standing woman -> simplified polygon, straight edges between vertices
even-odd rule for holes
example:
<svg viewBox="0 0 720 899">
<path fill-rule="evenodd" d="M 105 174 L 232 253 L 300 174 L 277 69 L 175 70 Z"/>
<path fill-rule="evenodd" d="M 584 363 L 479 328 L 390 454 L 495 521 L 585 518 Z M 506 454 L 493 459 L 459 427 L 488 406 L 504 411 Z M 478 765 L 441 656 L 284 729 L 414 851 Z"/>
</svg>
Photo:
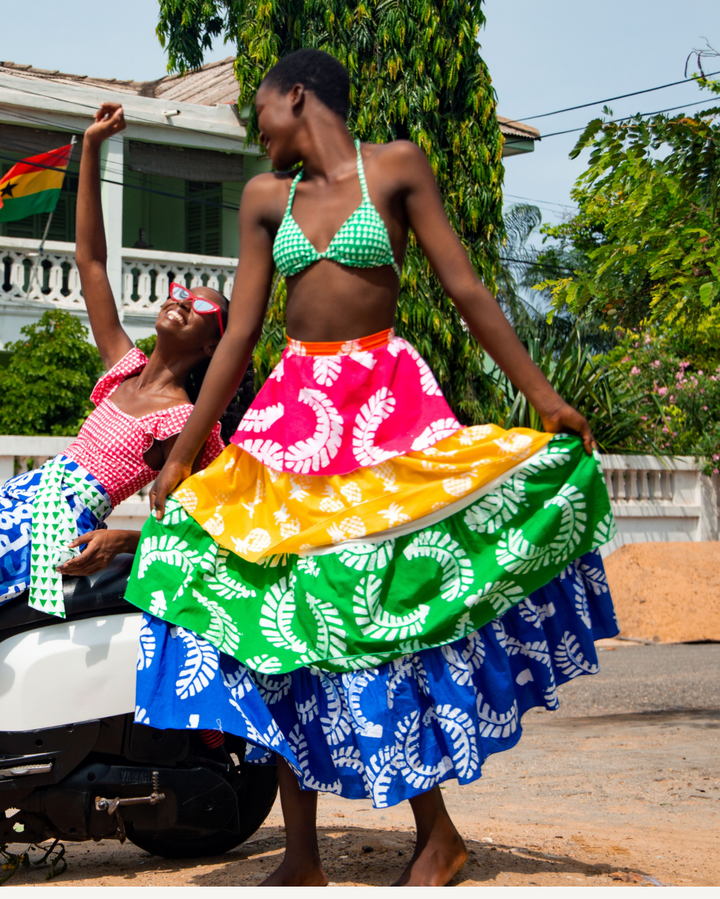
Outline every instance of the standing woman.
<svg viewBox="0 0 720 899">
<path fill-rule="evenodd" d="M 144 529 L 127 598 L 153 616 L 138 679 L 139 720 L 159 728 L 199 727 L 235 732 L 252 744 L 249 762 L 276 754 L 287 837 L 286 858 L 266 884 L 325 884 L 315 833 L 317 790 L 372 800 L 377 808 L 409 799 L 418 825 L 416 851 L 398 883 L 445 885 L 465 862 L 466 850 L 443 805 L 438 783 L 453 777 L 466 784 L 480 776 L 483 758 L 518 742 L 521 714 L 533 705 L 557 706 L 556 684 L 598 668 L 592 640 L 617 632 L 597 547 L 612 534 L 612 516 L 587 421 L 562 400 L 531 361 L 493 297 L 480 282 L 447 219 L 431 168 L 418 147 L 402 140 L 385 146 L 355 143 L 347 129 L 349 81 L 345 67 L 324 52 L 303 49 L 281 60 L 266 76 L 255 98 L 261 139 L 277 172 L 256 177 L 245 187 L 240 213 L 241 252 L 227 331 L 214 356 L 195 409 L 155 484 L 153 517 Z M 459 425 L 419 352 L 393 333 L 402 264 L 410 228 L 473 334 L 540 412 L 546 432 Z M 261 331 L 274 268 L 287 278 L 287 349 L 220 458 L 194 477 L 190 469 L 205 438 L 239 381 Z"/>
</svg>

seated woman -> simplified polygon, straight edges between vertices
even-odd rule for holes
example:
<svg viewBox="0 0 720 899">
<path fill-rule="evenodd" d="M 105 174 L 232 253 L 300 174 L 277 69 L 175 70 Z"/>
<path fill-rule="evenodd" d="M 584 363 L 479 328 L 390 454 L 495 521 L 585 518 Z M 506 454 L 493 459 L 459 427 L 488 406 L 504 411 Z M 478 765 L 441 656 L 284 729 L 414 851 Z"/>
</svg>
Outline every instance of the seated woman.
<svg viewBox="0 0 720 899">
<path fill-rule="evenodd" d="M 100 195 L 99 151 L 103 141 L 125 128 L 122 106 L 105 102 L 95 115 L 95 122 L 85 131 L 77 197 L 76 258 L 92 332 L 107 371 L 90 395 L 96 407 L 68 448 L 39 469 L 20 474 L 0 486 L 0 604 L 30 589 L 30 606 L 64 618 L 62 575 L 86 575 L 105 567 L 117 553 L 135 551 L 140 532 L 104 529 L 103 522 L 115 506 L 155 479 L 189 416 L 210 359 L 222 335 L 227 318 L 228 301 L 214 289 L 173 284 L 156 320 L 157 344 L 150 360 L 135 346 L 121 324 L 107 274 L 107 256 Z M 221 425 L 217 422 L 198 456 L 196 468 L 206 467 L 222 450 Z M 238 422 L 241 414 L 226 413 Z M 80 554 L 76 548 L 84 544 L 86 550 Z"/>
</svg>

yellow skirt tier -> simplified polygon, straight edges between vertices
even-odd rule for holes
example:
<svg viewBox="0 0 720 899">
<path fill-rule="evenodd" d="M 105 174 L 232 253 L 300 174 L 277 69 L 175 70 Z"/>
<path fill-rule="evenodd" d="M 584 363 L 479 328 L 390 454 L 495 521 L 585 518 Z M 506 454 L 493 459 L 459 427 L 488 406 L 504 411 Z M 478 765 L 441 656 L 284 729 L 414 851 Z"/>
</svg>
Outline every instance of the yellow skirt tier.
<svg viewBox="0 0 720 899">
<path fill-rule="evenodd" d="M 280 554 L 309 552 L 346 541 L 383 533 L 419 520 L 458 503 L 508 473 L 547 444 L 553 435 L 520 428 L 507 431 L 493 424 L 463 428 L 426 450 L 404 454 L 374 467 L 362 468 L 345 475 L 315 476 L 273 471 L 232 443 L 209 467 L 187 479 L 173 495 L 186 510 L 220 545 L 251 562 Z"/>
</svg>

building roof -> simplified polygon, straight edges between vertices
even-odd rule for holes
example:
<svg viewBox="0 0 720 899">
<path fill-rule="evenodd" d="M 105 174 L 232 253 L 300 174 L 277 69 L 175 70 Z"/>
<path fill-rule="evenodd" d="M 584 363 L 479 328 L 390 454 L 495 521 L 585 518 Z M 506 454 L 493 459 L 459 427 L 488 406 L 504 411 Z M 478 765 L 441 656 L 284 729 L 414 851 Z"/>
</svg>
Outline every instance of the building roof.
<svg viewBox="0 0 720 899">
<path fill-rule="evenodd" d="M 183 75 L 168 75 L 154 81 L 143 82 L 128 80 L 93 78 L 88 76 L 62 73 L 57 70 L 47 70 L 7 61 L 0 63 L 0 72 L 35 79 L 49 80 L 70 85 L 87 85 L 124 94 L 209 106 L 237 104 L 239 90 L 233 67 L 234 56 L 222 60 L 206 64 L 201 68 Z M 506 138 L 536 141 L 541 139 L 540 132 L 534 127 L 497 115 L 501 131 Z"/>
</svg>

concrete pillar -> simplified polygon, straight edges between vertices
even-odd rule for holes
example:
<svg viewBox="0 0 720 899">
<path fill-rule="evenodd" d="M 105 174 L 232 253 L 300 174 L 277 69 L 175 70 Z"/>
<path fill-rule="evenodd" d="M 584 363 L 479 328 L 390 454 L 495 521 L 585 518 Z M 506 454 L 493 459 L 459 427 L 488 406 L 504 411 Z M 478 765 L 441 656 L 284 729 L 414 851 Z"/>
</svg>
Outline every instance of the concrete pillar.
<svg viewBox="0 0 720 899">
<path fill-rule="evenodd" d="M 718 540 L 718 476 L 714 475 L 710 477 L 699 474 L 698 479 L 698 484 L 700 515 L 697 540 L 701 541 Z"/>
<path fill-rule="evenodd" d="M 104 142 L 101 148 L 101 195 L 108 255 L 107 269 L 111 288 L 122 319 L 122 221 L 123 199 L 123 167 L 124 145 L 122 136 L 114 136 Z"/>
</svg>

